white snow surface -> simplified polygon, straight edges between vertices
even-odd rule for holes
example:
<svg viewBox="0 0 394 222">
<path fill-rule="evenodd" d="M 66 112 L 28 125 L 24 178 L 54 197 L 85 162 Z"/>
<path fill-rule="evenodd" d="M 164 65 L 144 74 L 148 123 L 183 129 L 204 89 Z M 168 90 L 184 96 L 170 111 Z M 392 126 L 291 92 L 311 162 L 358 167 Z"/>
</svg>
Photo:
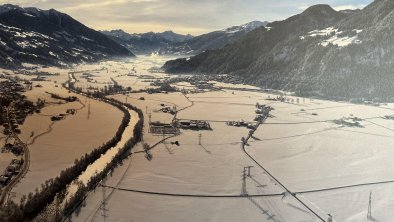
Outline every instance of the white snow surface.
<svg viewBox="0 0 394 222">
<path fill-rule="evenodd" d="M 319 44 L 325 47 L 329 45 L 330 43 L 337 46 L 342 47 L 344 47 L 353 44 L 360 44 L 363 42 L 357 38 L 357 36 L 350 37 L 348 36 L 343 37 L 339 37 L 336 35 L 335 35 L 329 39 L 322 42 Z"/>
<path fill-rule="evenodd" d="M 308 35 L 304 36 L 300 36 L 300 40 L 304 40 L 309 37 L 316 37 L 320 36 L 329 38 L 320 42 L 319 45 L 326 47 L 330 45 L 331 44 L 340 47 L 344 47 L 348 46 L 352 44 L 360 44 L 363 42 L 362 41 L 358 39 L 358 34 L 362 32 L 363 30 L 356 29 L 352 30 L 357 34 L 353 36 L 342 36 L 343 32 L 344 31 L 339 31 L 338 28 L 333 27 L 329 27 L 321 30 L 315 30 L 308 33 Z"/>
<path fill-rule="evenodd" d="M 275 97 L 266 93 L 228 90 L 222 91 L 187 95 L 190 101 L 179 93 L 150 95 L 146 94 L 130 94 L 127 101 L 143 109 L 156 110 L 161 103 L 176 104 L 179 108 L 189 106 L 192 100 L 194 105 L 178 113 L 180 119 L 203 119 L 215 121 L 211 123 L 213 131 L 203 131 L 202 147 L 198 143 L 198 132 L 187 131 L 152 150 L 153 159 L 149 162 L 143 154 L 137 154 L 124 161 L 123 165 L 114 171 L 114 176 L 108 179 L 107 184 L 127 190 L 107 190 L 109 215 L 106 221 L 167 221 L 178 222 L 189 221 L 194 222 L 207 221 L 211 222 L 224 221 L 239 222 L 272 221 L 311 222 L 319 221 L 304 207 L 288 195 L 282 196 L 251 198 L 202 198 L 174 197 L 128 192 L 127 189 L 167 193 L 215 195 L 240 195 L 242 187 L 241 173 L 244 166 L 254 166 L 252 173 L 253 179 L 247 179 L 246 187 L 248 194 L 273 194 L 285 191 L 242 152 L 239 142 L 241 137 L 247 135 L 248 129 L 227 126 L 223 121 L 230 120 L 238 120 L 253 121 L 256 102 L 267 104 L 276 109 L 271 112 L 275 117 L 269 119 L 257 130 L 247 146 L 247 151 L 272 174 L 311 208 L 326 220 L 331 213 L 335 222 L 367 222 L 367 214 L 369 194 L 372 190 L 373 216 L 375 221 L 392 221 L 394 213 L 391 209 L 393 205 L 394 183 L 378 183 L 393 180 L 394 176 L 393 158 L 394 154 L 394 121 L 380 118 L 394 113 L 394 104 L 384 105 L 379 107 L 357 104 L 300 98 L 289 95 L 290 98 L 301 102 L 283 102 L 265 100 L 268 96 Z M 115 77 L 122 74 L 127 74 L 135 66 L 138 75 L 146 74 L 161 76 L 147 72 L 145 66 L 159 65 L 160 56 L 148 56 L 125 63 L 102 63 L 95 65 L 84 65 L 83 70 L 96 70 L 101 67 L 109 68 L 95 73 L 94 79 L 100 82 L 108 82 L 110 77 L 117 78 L 122 85 L 135 88 L 147 86 L 135 76 Z M 86 204 L 78 214 L 73 216 L 73 221 L 102 221 L 101 212 L 99 208 L 102 198 L 102 190 L 89 195 Z M 367 120 L 361 122 L 361 127 L 351 127 L 338 125 L 332 122 L 345 117 L 356 117 Z M 144 142 L 155 144 L 162 137 L 145 134 Z M 171 121 L 172 116 L 153 112 L 153 118 Z M 347 186 L 350 187 L 312 192 L 321 189 L 332 188 Z M 171 145 L 172 141 L 180 141 L 180 146 Z M 116 99 L 125 100 L 125 95 L 118 95 Z M 77 76 L 80 85 L 94 83 L 85 83 Z M 137 151 L 143 148 L 139 145 L 132 151 Z M 141 96 L 145 97 L 145 101 L 137 100 Z"/>
</svg>

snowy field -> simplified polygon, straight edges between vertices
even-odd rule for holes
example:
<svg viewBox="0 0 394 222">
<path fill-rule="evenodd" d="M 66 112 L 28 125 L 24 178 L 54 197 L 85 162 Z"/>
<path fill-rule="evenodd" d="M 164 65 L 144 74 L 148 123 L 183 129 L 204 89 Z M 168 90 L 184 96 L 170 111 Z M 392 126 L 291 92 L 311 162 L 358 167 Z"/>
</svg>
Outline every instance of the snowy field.
<svg viewBox="0 0 394 222">
<path fill-rule="evenodd" d="M 105 103 L 94 100 L 89 100 L 82 96 L 69 93 L 64 88 L 54 87 L 54 82 L 42 82 L 43 87 L 26 92 L 27 98 L 33 101 L 37 101 L 37 98 L 45 99 L 48 104 L 38 113 L 28 116 L 24 124 L 20 127 L 22 132 L 20 136 L 21 140 L 27 143 L 30 151 L 30 164 L 29 171 L 23 179 L 17 184 L 13 190 L 15 193 L 15 200 L 18 201 L 22 195 L 26 195 L 38 188 L 47 180 L 58 176 L 63 169 L 72 166 L 74 160 L 78 158 L 111 139 L 119 126 L 123 113 L 117 109 Z M 81 102 L 64 103 L 58 104 L 59 100 L 53 99 L 44 92 L 49 92 L 64 96 L 77 96 Z M 52 122 L 51 117 L 61 114 L 65 114 L 68 109 L 74 109 L 77 111 L 75 115 L 67 115 L 65 119 L 57 122 Z"/>
<path fill-rule="evenodd" d="M 181 130 L 181 134 L 157 145 L 152 151 L 153 159 L 149 162 L 142 153 L 137 153 L 128 158 L 107 181 L 106 195 L 107 221 L 292 221 L 321 221 L 311 210 L 327 222 L 329 213 L 333 216 L 333 221 L 389 221 L 394 215 L 389 209 L 394 203 L 394 199 L 389 198 L 394 192 L 394 186 L 391 182 L 394 178 L 392 162 L 394 139 L 394 122 L 381 117 L 394 114 L 394 106 L 390 104 L 379 107 L 293 97 L 289 98 L 291 102 L 283 102 L 266 100 L 277 96 L 251 91 L 242 91 L 234 89 L 221 91 L 184 95 L 180 93 L 160 94 L 147 94 L 143 93 L 113 96 L 119 100 L 128 102 L 144 110 L 147 125 L 149 112 L 153 121 L 171 122 L 172 115 L 156 112 L 162 104 L 176 106 L 179 111 L 177 118 L 184 119 L 206 120 L 210 122 L 213 131 L 200 131 Z M 241 138 L 247 136 L 249 129 L 225 125 L 227 121 L 254 121 L 256 102 L 273 106 L 272 117 L 258 128 L 246 149 L 251 156 L 282 184 L 303 202 L 297 200 L 246 155 L 241 148 Z M 101 208 L 102 192 L 101 188 L 90 195 L 82 208 L 72 217 L 72 221 L 103 221 Z M 145 85 L 137 76 L 126 76 L 121 84 L 125 86 Z M 360 126 L 350 126 L 333 122 L 340 119 L 360 118 Z M 145 142 L 151 145 L 161 141 L 162 136 L 149 134 L 145 128 Z M 149 62 L 135 62 L 131 67 L 141 71 L 136 75 L 157 75 L 142 71 Z M 367 219 L 368 201 L 372 190 L 372 219 Z M 243 182 L 243 170 L 245 166 L 252 166 L 251 175 Z M 187 83 L 177 83 L 177 87 L 193 87 Z M 252 87 L 238 85 L 233 88 L 255 89 Z M 200 132 L 202 136 L 201 146 L 198 141 Z M 140 144 L 134 151 L 143 150 Z M 176 140 L 181 146 L 173 145 Z M 138 100 L 144 96 L 144 101 Z M 94 77 L 98 79 L 108 77 Z M 226 88 L 231 86 L 223 84 Z"/>
<path fill-rule="evenodd" d="M 278 95 L 256 92 L 256 87 L 215 83 L 228 88 L 226 90 L 184 95 L 180 93 L 159 94 L 133 93 L 125 95 L 114 95 L 113 98 L 135 105 L 144 111 L 145 121 L 144 142 L 154 147 L 151 152 L 154 158 L 150 161 L 145 158 L 141 144 L 134 148 L 133 153 L 106 181 L 106 221 L 196 221 L 251 221 L 284 221 L 295 222 L 328 220 L 328 214 L 333 215 L 333 221 L 390 221 L 394 216 L 394 211 L 390 210 L 394 205 L 394 167 L 392 163 L 394 139 L 394 121 L 382 117 L 394 114 L 394 104 L 371 106 L 293 97 L 288 97 L 288 102 L 267 100 Z M 165 74 L 149 73 L 149 68 L 162 64 L 167 58 L 157 57 L 142 57 L 128 62 L 104 62 L 99 64 L 75 66 L 72 71 L 76 72 L 77 86 L 84 88 L 101 88 L 116 81 L 120 85 L 137 90 L 150 87 L 150 80 L 168 78 Z M 181 130 L 181 134 L 167 139 L 160 143 L 164 136 L 149 134 L 148 129 L 149 120 L 171 123 L 174 116 L 159 111 L 164 105 L 178 108 L 177 119 L 205 120 L 210 123 L 212 130 L 201 131 Z M 273 107 L 272 116 L 258 128 L 246 147 L 246 154 L 241 147 L 241 138 L 248 136 L 249 128 L 228 126 L 225 121 L 241 121 L 254 122 L 256 102 Z M 103 212 L 100 206 L 103 196 L 102 187 L 90 194 L 84 204 L 72 217 L 71 221 L 103 221 Z M 59 82 L 68 80 L 68 70 L 59 70 L 60 76 L 56 77 Z M 251 177 L 244 177 L 243 169 L 251 165 Z M 370 194 L 372 207 L 372 218 L 367 219 Z M 189 83 L 177 83 L 177 87 L 194 88 Z M 90 73 L 90 80 L 86 80 L 84 73 Z M 105 118 L 111 121 L 108 113 Z M 251 160 L 247 153 L 257 161 Z M 201 133 L 201 145 L 198 139 Z M 177 140 L 180 146 L 174 145 Z"/>
</svg>

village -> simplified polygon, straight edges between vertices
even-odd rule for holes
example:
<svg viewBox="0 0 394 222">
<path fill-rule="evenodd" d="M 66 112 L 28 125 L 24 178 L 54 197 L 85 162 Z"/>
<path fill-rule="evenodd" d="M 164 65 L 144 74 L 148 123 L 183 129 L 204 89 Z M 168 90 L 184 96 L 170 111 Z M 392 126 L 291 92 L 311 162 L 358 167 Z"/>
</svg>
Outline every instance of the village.
<svg viewBox="0 0 394 222">
<path fill-rule="evenodd" d="M 5 80 L 0 82 L 0 102 L 1 106 L 0 115 L 0 123 L 3 129 L 2 133 L 4 137 L 0 144 L 1 150 L 1 157 L 0 172 L 3 171 L 4 173 L 0 175 L 0 186 L 6 186 L 14 176 L 19 174 L 24 161 L 25 144 L 20 140 L 19 136 L 21 133 L 19 126 L 23 124 L 27 116 L 39 111 L 43 107 L 41 103 L 34 104 L 26 99 L 21 93 L 26 92 L 26 90 L 31 90 L 32 83 L 28 81 L 22 81 L 16 78 L 5 78 Z"/>
</svg>

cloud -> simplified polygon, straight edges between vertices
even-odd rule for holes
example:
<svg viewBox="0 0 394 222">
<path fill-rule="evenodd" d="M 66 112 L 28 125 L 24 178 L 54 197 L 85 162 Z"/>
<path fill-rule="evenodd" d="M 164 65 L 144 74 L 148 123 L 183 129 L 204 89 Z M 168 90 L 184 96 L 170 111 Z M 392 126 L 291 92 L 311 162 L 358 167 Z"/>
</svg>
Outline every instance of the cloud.
<svg viewBox="0 0 394 222">
<path fill-rule="evenodd" d="M 363 4 L 358 4 L 356 5 L 344 5 L 334 6 L 333 8 L 338 11 L 343 10 L 351 9 L 352 10 L 357 9 L 361 9 L 365 7 L 367 5 Z"/>
<path fill-rule="evenodd" d="M 255 20 L 268 21 L 282 20 L 290 16 L 301 12 L 309 6 L 320 3 L 320 0 L 211 0 L 82 0 L 0 0 L 0 3 L 11 3 L 26 7 L 32 6 L 44 9 L 48 9 L 53 8 L 68 14 L 86 25 L 95 29 L 116 29 L 121 28 L 131 33 L 153 31 L 158 32 L 160 31 L 171 30 L 182 33 L 190 33 L 196 35 L 245 23 Z M 325 0 L 327 4 L 333 5 L 337 9 L 362 7 L 374 0 Z"/>
</svg>

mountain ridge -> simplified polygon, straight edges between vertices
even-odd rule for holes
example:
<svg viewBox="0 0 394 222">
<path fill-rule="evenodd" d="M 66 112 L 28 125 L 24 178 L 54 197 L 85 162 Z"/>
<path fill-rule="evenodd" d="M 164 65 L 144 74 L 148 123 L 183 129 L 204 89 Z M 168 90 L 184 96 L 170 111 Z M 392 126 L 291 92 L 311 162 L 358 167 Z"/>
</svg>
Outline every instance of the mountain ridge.
<svg viewBox="0 0 394 222">
<path fill-rule="evenodd" d="M 194 37 L 189 34 L 185 35 L 175 33 L 171 30 L 157 33 L 153 32 L 141 33 L 135 33 L 131 34 L 120 29 L 115 30 L 105 31 L 99 31 L 106 35 L 115 41 L 127 48 L 135 52 L 140 53 L 152 53 L 158 51 L 158 49 L 162 47 L 166 47 L 170 44 L 187 40 Z"/>
<path fill-rule="evenodd" d="M 19 66 L 23 63 L 27 63 L 51 65 L 61 66 L 84 62 L 93 62 L 114 57 L 135 56 L 130 51 L 102 34 L 92 29 L 87 27 L 70 16 L 52 9 L 48 10 L 43 10 L 31 7 L 24 8 L 14 5 L 6 4 L 0 6 L 0 61 L 3 66 Z"/>
<path fill-rule="evenodd" d="M 284 20 L 268 24 L 268 28 L 260 28 L 250 33 L 239 40 L 223 48 L 202 53 L 189 59 L 180 59 L 167 62 L 162 68 L 168 73 L 225 74 L 240 76 L 248 83 L 264 87 L 295 92 L 300 95 L 313 96 L 319 96 L 336 99 L 367 99 L 394 100 L 394 91 L 390 83 L 394 81 L 394 76 L 391 71 L 394 67 L 394 30 L 390 27 L 394 26 L 394 1 L 378 0 L 363 8 L 352 13 L 336 11 L 327 5 L 318 5 L 307 9 L 303 12 Z"/>
<path fill-rule="evenodd" d="M 254 30 L 264 26 L 268 24 L 268 22 L 253 21 L 242 25 L 234 26 L 224 29 L 207 33 L 200 35 L 188 40 L 170 45 L 166 48 L 160 50 L 161 54 L 197 54 L 209 50 L 218 49 L 224 47 L 224 46 L 237 40 L 244 36 L 248 33 Z"/>
<path fill-rule="evenodd" d="M 220 48 L 240 38 L 249 32 L 260 27 L 265 26 L 268 22 L 253 21 L 248 23 L 219 30 L 196 36 L 178 34 L 171 31 L 167 31 L 159 33 L 151 32 L 136 34 L 137 33 L 131 34 L 122 30 L 100 31 L 105 34 L 122 45 L 138 53 L 148 54 L 157 52 L 160 54 L 196 54 L 208 50 Z"/>
</svg>

